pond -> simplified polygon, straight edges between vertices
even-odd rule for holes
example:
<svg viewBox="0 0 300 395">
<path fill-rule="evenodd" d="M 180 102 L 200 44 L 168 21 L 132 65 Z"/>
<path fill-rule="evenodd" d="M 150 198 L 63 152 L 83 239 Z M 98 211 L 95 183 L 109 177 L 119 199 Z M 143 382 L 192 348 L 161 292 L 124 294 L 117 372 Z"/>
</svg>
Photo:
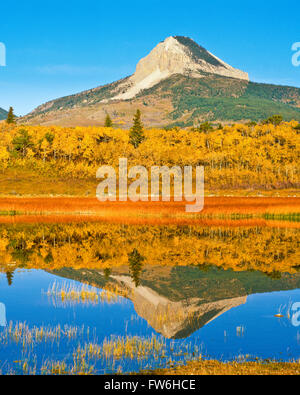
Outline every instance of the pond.
<svg viewBox="0 0 300 395">
<path fill-rule="evenodd" d="M 100 374 L 135 372 L 184 363 L 200 357 L 225 361 L 267 359 L 287 361 L 299 359 L 300 343 L 300 313 L 299 227 L 297 222 L 279 221 L 261 226 L 244 222 L 242 226 L 232 221 L 222 225 L 169 225 L 115 224 L 87 221 L 74 223 L 36 223 L 0 225 L 0 369 L 2 373 L 96 373 Z"/>
</svg>

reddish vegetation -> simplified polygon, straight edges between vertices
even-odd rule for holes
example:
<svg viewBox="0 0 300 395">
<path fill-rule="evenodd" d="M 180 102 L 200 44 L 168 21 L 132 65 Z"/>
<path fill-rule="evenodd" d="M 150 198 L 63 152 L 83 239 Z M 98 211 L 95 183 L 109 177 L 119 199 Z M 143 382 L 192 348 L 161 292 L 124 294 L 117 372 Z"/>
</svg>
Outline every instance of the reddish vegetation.
<svg viewBox="0 0 300 395">
<path fill-rule="evenodd" d="M 247 198 L 227 197 L 206 197 L 204 210 L 198 215 L 189 214 L 185 212 L 185 202 L 112 202 L 100 203 L 96 198 L 0 198 L 0 212 L 16 211 L 22 215 L 14 216 L 0 216 L 0 223 L 41 222 L 63 222 L 100 221 L 120 223 L 170 224 L 194 224 L 214 226 L 251 226 L 255 225 L 260 226 L 287 226 L 279 221 L 267 221 L 261 218 L 249 219 L 237 219 L 233 221 L 229 219 L 206 218 L 217 216 L 237 214 L 246 215 L 279 214 L 300 213 L 300 198 L 259 198 L 251 197 Z M 299 227 L 299 223 L 290 223 L 291 227 Z"/>
<path fill-rule="evenodd" d="M 118 216 L 121 215 L 188 215 L 185 211 L 185 205 L 191 203 L 181 202 L 111 202 L 100 203 L 96 198 L 74 198 L 70 197 L 66 198 L 54 197 L 56 198 L 0 198 L 0 211 L 7 211 L 14 210 L 23 213 L 57 213 L 90 214 Z M 286 213 L 300 213 L 300 198 L 272 197 L 206 197 L 204 210 L 200 214 L 233 214 L 237 213 L 241 214 Z"/>
</svg>

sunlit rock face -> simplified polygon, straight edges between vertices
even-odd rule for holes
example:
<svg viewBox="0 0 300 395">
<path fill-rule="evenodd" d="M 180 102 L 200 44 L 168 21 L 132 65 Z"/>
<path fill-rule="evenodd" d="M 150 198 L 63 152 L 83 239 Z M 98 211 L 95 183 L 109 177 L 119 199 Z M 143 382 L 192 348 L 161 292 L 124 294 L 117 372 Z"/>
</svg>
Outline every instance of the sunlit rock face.
<svg viewBox="0 0 300 395">
<path fill-rule="evenodd" d="M 166 266 L 160 266 L 156 267 L 144 266 L 137 285 L 136 281 L 129 272 L 128 266 L 113 269 L 108 278 L 102 270 L 65 268 L 51 271 L 54 275 L 94 285 L 104 290 L 107 283 L 113 287 L 117 285 L 118 295 L 122 295 L 131 300 L 138 316 L 146 320 L 153 329 L 167 338 L 179 339 L 188 337 L 196 331 L 230 310 L 246 304 L 248 295 L 300 289 L 300 273 L 290 274 L 286 272 L 282 273 L 280 278 L 275 279 L 259 271 L 238 272 L 227 270 L 223 270 L 218 267 L 212 267 L 207 270 L 199 270 L 199 267 L 178 267 L 170 268 Z"/>
<path fill-rule="evenodd" d="M 187 300 L 176 302 L 172 301 L 165 297 L 160 295 L 149 287 L 142 286 L 136 287 L 130 277 L 126 276 L 118 276 L 114 275 L 113 278 L 121 284 L 132 291 L 130 298 L 133 301 L 135 309 L 138 315 L 146 320 L 151 327 L 167 338 L 184 338 L 232 308 L 245 304 L 247 300 L 247 296 L 225 299 L 207 303 L 202 298 L 192 298 Z"/>
<path fill-rule="evenodd" d="M 197 44 L 192 40 L 186 37 L 177 36 L 175 37 L 169 37 L 164 41 L 160 43 L 151 51 L 149 55 L 139 61 L 135 73 L 127 82 L 127 91 L 112 98 L 118 100 L 125 100 L 133 98 L 142 90 L 150 88 L 161 81 L 175 74 L 190 75 L 197 78 L 203 77 L 203 72 L 213 74 L 249 81 L 248 74 L 232 67 L 216 57 L 205 49 Z"/>
</svg>

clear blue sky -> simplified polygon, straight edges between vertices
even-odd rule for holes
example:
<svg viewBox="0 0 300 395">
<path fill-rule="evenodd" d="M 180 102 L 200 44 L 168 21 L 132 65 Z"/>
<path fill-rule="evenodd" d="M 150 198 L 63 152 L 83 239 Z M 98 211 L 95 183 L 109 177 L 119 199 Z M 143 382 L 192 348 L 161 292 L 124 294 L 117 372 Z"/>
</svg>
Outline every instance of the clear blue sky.
<svg viewBox="0 0 300 395">
<path fill-rule="evenodd" d="M 167 0 L 137 1 L 133 0 L 121 1 L 110 1 L 92 0 L 78 1 L 46 0 L 42 1 L 26 0 L 13 1 L 3 0 L 0 6 L 0 41 L 7 46 L 7 67 L 0 67 L 0 107 L 7 109 L 11 104 L 18 115 L 27 113 L 43 102 L 104 84 L 132 74 L 139 59 L 147 54 L 159 42 L 171 35 L 183 35 L 188 36 L 231 65 L 249 72 L 252 81 L 269 82 L 300 87 L 300 67 L 294 67 L 291 62 L 292 53 L 291 49 L 292 43 L 300 41 L 299 17 L 300 13 L 300 1 L 233 1 Z"/>
</svg>

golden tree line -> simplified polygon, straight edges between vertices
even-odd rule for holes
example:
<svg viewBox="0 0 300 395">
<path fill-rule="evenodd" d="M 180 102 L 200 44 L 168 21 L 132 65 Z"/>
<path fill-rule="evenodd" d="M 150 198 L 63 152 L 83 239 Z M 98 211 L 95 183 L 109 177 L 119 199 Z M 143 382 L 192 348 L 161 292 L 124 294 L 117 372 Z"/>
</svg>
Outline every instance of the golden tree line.
<svg viewBox="0 0 300 395">
<path fill-rule="evenodd" d="M 142 257 L 141 261 L 143 265 L 162 266 L 197 266 L 201 269 L 212 265 L 228 270 L 240 271 L 255 270 L 270 274 L 274 272 L 287 273 L 295 273 L 299 270 L 300 254 L 298 246 L 300 228 L 278 228 L 251 226 L 247 227 L 238 227 L 222 226 L 218 227 L 186 226 L 155 226 L 94 223 L 76 223 L 72 224 L 52 224 L 0 225 L 0 270 L 7 271 L 20 267 L 54 270 L 66 267 L 104 270 L 127 266 L 134 250 Z"/>
<path fill-rule="evenodd" d="M 199 130 L 174 130 L 154 129 L 144 130 L 143 139 L 137 147 L 130 143 L 130 131 L 103 127 L 59 127 L 0 124 L 1 145 L 0 150 L 0 165 L 4 173 L 6 168 L 29 168 L 41 174 L 52 177 L 94 178 L 99 165 L 119 166 L 119 158 L 128 158 L 128 166 L 141 165 L 147 167 L 165 165 L 170 167 L 192 165 L 190 166 L 204 165 L 206 173 L 206 183 L 207 187 L 232 188 L 242 188 L 251 186 L 255 188 L 295 188 L 299 186 L 299 161 L 300 151 L 299 126 L 297 122 L 291 121 L 276 126 L 272 124 L 250 125 L 238 124 L 204 132 Z"/>
</svg>

